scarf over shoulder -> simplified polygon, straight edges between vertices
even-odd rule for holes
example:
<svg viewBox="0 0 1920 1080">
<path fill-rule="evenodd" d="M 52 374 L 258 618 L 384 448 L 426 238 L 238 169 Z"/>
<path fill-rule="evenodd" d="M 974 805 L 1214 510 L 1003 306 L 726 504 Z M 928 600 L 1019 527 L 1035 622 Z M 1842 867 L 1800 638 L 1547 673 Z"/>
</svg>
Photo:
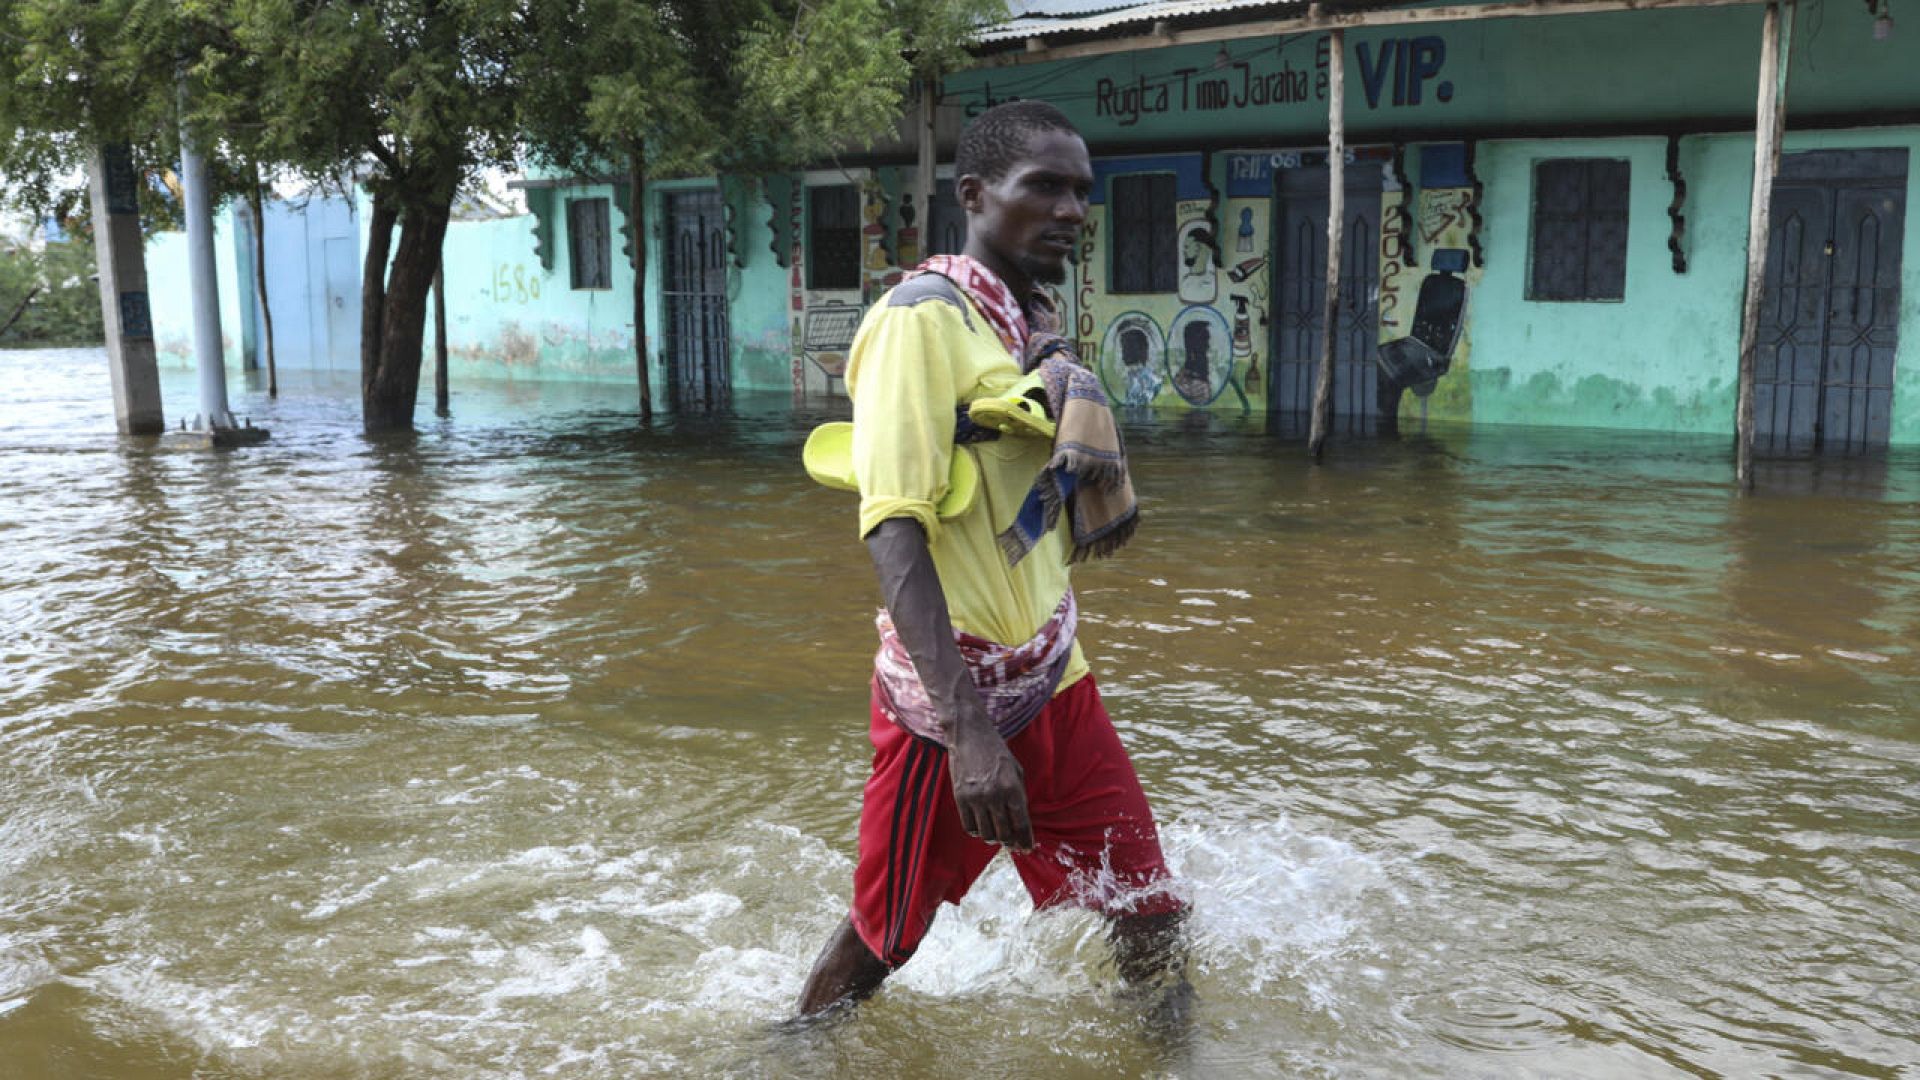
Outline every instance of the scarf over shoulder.
<svg viewBox="0 0 1920 1080">
<path fill-rule="evenodd" d="M 907 276 L 934 273 L 950 280 L 976 303 L 1025 374 L 1038 371 L 1046 393 L 1048 410 L 1056 426 L 1052 455 L 1012 523 L 999 534 L 999 542 L 1010 563 L 1017 563 L 1057 521 L 1063 509 L 1067 514 L 1072 544 L 1069 562 L 1111 555 L 1130 539 L 1138 523 L 1138 511 L 1118 428 L 1098 378 L 1077 355 L 1070 341 L 1060 333 L 1059 315 L 1044 294 L 1037 291 L 1022 305 L 998 275 L 974 258 L 962 255 L 935 255 Z"/>
</svg>

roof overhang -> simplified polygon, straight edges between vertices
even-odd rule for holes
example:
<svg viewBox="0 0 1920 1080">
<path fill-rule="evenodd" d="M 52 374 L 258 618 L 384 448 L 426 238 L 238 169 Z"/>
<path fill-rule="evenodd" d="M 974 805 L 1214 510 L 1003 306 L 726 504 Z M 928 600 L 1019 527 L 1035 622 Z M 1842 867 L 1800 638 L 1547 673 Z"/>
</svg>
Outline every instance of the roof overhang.
<svg viewBox="0 0 1920 1080">
<path fill-rule="evenodd" d="M 1768 3 L 1774 0 L 1500 0 L 1484 3 L 1418 5 L 1365 3 L 1312 3 L 1307 0 L 1172 0 L 1122 5 L 1106 0 L 1099 10 L 1081 14 L 1026 14 L 983 32 L 975 49 L 977 68 L 992 68 L 1254 37 L 1368 27 L 1391 27 L 1497 19 L 1715 7 Z M 1069 0 L 1064 4 L 1032 4 L 1028 10 L 1072 6 Z M 1094 7 L 1094 0 L 1084 0 L 1082 7 Z"/>
</svg>

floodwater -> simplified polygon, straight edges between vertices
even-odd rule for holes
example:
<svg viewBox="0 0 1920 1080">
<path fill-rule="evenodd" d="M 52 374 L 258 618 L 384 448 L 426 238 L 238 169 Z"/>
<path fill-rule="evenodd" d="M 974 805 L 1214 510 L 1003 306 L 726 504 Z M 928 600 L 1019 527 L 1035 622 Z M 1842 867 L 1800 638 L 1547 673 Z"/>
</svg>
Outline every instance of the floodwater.
<svg viewBox="0 0 1920 1080">
<path fill-rule="evenodd" d="M 623 1077 L 644 1076 L 1373 1077 L 1920 1076 L 1920 463 L 1909 457 L 1767 465 L 1757 498 L 1732 494 L 1725 440 L 1509 428 L 1335 443 L 1323 468 L 1255 419 L 1128 418 L 1147 526 L 1119 559 L 1080 570 L 1084 639 L 1194 907 L 1195 1026 L 1184 1048 L 1152 1040 L 1117 990 L 1097 920 L 1074 911 L 1035 915 L 1002 861 L 871 1004 L 844 1022 L 795 1031 L 781 1026 L 816 949 L 844 911 L 865 757 L 865 690 L 875 590 L 846 497 L 807 482 L 796 449 L 813 420 L 779 401 L 638 430 L 625 386 L 459 386 L 451 421 L 424 415 L 415 439 L 363 439 L 352 384 L 292 381 L 278 403 L 236 386 L 235 408 L 274 430 L 270 445 L 234 454 L 170 451 L 116 441 L 100 352 L 0 352 L 0 1077 Z M 191 375 L 166 376 L 169 416 L 193 409 Z"/>
</svg>

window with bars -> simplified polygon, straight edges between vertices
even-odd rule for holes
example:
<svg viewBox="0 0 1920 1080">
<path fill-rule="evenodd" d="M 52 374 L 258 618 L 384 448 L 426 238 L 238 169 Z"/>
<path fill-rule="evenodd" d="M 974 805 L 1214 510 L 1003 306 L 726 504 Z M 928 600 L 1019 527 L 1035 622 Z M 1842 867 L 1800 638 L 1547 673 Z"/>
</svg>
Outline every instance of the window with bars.
<svg viewBox="0 0 1920 1080">
<path fill-rule="evenodd" d="M 1534 176 L 1531 259 L 1527 298 L 1536 301 L 1618 301 L 1624 298 L 1626 268 L 1630 165 L 1625 159 L 1567 158 L 1536 161 Z"/>
<path fill-rule="evenodd" d="M 1176 248 L 1176 200 L 1175 177 L 1170 174 L 1145 174 L 1115 177 L 1111 180 L 1108 201 L 1111 224 L 1110 292 L 1116 293 L 1175 293 L 1179 263 Z"/>
<path fill-rule="evenodd" d="M 858 189 L 852 184 L 810 187 L 808 199 L 807 276 L 809 288 L 821 290 L 834 289 L 858 289 L 861 285 L 861 202 Z"/>
<path fill-rule="evenodd" d="M 569 250 L 571 265 L 570 280 L 572 289 L 611 289 L 610 260 L 611 245 L 608 198 L 568 199 L 567 209 Z"/>
</svg>

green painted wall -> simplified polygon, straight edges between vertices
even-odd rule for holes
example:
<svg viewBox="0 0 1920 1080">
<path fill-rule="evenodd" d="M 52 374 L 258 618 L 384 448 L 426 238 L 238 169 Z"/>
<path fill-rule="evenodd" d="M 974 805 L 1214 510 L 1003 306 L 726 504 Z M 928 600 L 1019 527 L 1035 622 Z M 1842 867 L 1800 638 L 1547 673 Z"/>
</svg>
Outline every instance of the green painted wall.
<svg viewBox="0 0 1920 1080">
<path fill-rule="evenodd" d="M 775 212 L 768 202 L 768 186 L 760 180 L 745 181 L 728 198 L 744 266 L 730 269 L 728 301 L 734 359 L 733 386 L 737 392 L 792 392 L 794 364 L 790 310 L 790 270 L 777 262 L 773 251 L 774 233 L 770 223 Z"/>
<path fill-rule="evenodd" d="M 623 252 L 624 190 L 605 183 L 553 189 L 546 197 L 552 202 L 552 271 L 543 269 L 534 249 L 535 216 L 450 225 L 447 241 L 450 367 L 452 376 L 600 380 L 637 384 L 633 354 L 632 271 Z M 735 242 L 744 265 L 729 267 L 727 283 L 735 391 L 787 390 L 791 384 L 791 360 L 785 311 L 785 271 L 773 263 L 765 201 L 755 183 L 729 179 L 722 190 L 737 236 Z M 665 204 L 671 192 L 713 189 L 713 180 L 664 181 L 649 186 L 646 295 L 650 373 L 657 408 L 671 407 L 664 360 Z M 566 203 L 578 198 L 609 198 L 613 244 L 610 288 L 598 290 L 570 288 L 571 249 L 566 222 Z"/>
<path fill-rule="evenodd" d="M 464 378 L 529 378 L 637 382 L 633 357 L 632 272 L 625 264 L 618 235 L 612 242 L 610 287 L 603 289 L 573 289 L 570 280 L 571 253 L 565 225 L 567 200 L 575 198 L 610 198 L 609 226 L 617 231 L 626 220 L 610 185 L 596 184 L 554 191 L 557 224 L 552 233 L 552 270 L 545 269 L 534 248 L 534 216 L 449 224 L 444 257 L 448 320 L 449 374 L 453 384 Z"/>
<path fill-rule="evenodd" d="M 1477 422 L 1557 424 L 1731 432 L 1740 308 L 1744 276 L 1750 139 L 1742 162 L 1728 140 L 1685 140 L 1681 160 L 1688 182 L 1688 272 L 1673 273 L 1668 248 L 1670 187 L 1664 178 L 1665 139 L 1502 141 L 1481 145 L 1477 163 L 1486 188 L 1483 206 L 1486 267 L 1470 302 L 1472 420 Z M 1631 170 L 1625 299 L 1619 303 L 1552 303 L 1527 300 L 1534 161 L 1551 157 L 1625 158 Z"/>
<path fill-rule="evenodd" d="M 1682 140 L 1681 166 L 1687 182 L 1687 273 L 1673 273 L 1668 249 L 1670 185 L 1664 179 L 1664 139 L 1512 141 L 1483 143 L 1477 156 L 1484 196 L 1486 268 L 1469 301 L 1471 415 L 1442 417 L 1494 423 L 1540 423 L 1722 433 L 1733 431 L 1753 147 L 1751 136 L 1706 136 Z M 1572 156 L 1624 157 L 1632 170 L 1625 300 L 1617 303 L 1551 303 L 1526 300 L 1533 166 L 1537 159 Z M 1909 176 L 1893 442 L 1920 440 L 1920 277 L 1920 128 L 1789 134 L 1785 151 L 1902 146 L 1909 150 Z"/>
</svg>

